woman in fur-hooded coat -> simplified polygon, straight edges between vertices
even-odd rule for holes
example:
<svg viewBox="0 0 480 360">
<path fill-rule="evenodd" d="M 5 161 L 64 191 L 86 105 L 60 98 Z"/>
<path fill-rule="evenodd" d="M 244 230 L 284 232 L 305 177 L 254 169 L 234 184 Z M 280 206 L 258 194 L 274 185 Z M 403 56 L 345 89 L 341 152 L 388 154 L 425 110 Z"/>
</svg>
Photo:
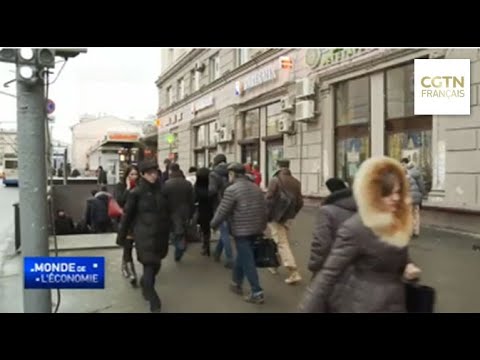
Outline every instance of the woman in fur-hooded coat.
<svg viewBox="0 0 480 360">
<path fill-rule="evenodd" d="M 300 312 L 323 312 L 327 310 L 330 297 L 343 272 L 352 265 L 352 273 L 342 286 L 341 296 L 335 299 L 334 308 L 339 312 L 367 313 L 374 312 L 406 312 L 404 276 L 410 279 L 418 273 L 412 274 L 409 269 L 415 265 L 409 263 L 408 246 L 412 231 L 412 220 L 411 199 L 409 193 L 409 185 L 403 168 L 397 160 L 386 157 L 369 158 L 363 163 L 355 177 L 353 188 L 354 195 L 358 208 L 358 212 L 342 224 L 338 231 L 334 245 L 325 263 L 308 288 L 300 306 Z"/>
</svg>

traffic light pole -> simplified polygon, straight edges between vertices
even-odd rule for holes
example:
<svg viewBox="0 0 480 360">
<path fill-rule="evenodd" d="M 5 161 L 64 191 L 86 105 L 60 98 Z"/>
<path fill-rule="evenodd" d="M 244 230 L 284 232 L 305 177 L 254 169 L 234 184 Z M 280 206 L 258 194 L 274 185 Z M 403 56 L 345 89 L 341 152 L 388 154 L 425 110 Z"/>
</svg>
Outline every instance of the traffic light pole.
<svg viewBox="0 0 480 360">
<path fill-rule="evenodd" d="M 18 146 L 20 218 L 22 249 L 22 257 L 39 256 L 49 256 L 48 222 L 47 197 L 47 182 L 45 150 L 45 123 L 46 119 L 45 110 L 44 86 L 42 81 L 38 80 L 35 84 L 27 84 L 17 77 L 17 136 Z M 23 300 L 25 313 L 52 313 L 51 291 L 40 289 L 30 290 L 24 289 Z"/>
</svg>

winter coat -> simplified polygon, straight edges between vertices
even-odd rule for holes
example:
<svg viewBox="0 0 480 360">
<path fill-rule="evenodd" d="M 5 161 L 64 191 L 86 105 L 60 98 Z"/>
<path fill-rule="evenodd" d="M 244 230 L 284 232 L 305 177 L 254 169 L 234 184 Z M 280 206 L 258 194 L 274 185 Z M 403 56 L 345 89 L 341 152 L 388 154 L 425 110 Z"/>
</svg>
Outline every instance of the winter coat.
<svg viewBox="0 0 480 360">
<path fill-rule="evenodd" d="M 186 233 L 189 220 L 191 219 L 194 213 L 194 197 L 193 188 L 190 182 L 185 179 L 181 174 L 175 174 L 171 173 L 168 181 L 164 185 L 162 191 L 168 201 L 172 219 L 172 232 L 177 235 L 182 235 Z"/>
<path fill-rule="evenodd" d="M 87 199 L 86 216 L 85 214 L 86 223 L 92 227 L 96 228 L 97 225 L 109 223 L 111 220 L 108 214 L 108 206 L 111 195 L 106 192 L 97 192 L 93 198 Z"/>
<path fill-rule="evenodd" d="M 194 187 L 195 199 L 195 203 L 198 204 L 198 215 L 197 222 L 205 227 L 209 227 L 211 221 L 213 217 L 214 213 L 213 207 L 214 199 L 213 197 L 209 195 L 208 184 L 209 176 L 205 177 L 207 178 L 198 177 Z"/>
<path fill-rule="evenodd" d="M 117 202 L 122 209 L 125 206 L 129 190 L 127 190 L 126 184 L 121 182 L 116 185 L 114 192 L 114 197 Z"/>
<path fill-rule="evenodd" d="M 211 223 L 211 228 L 217 228 L 223 221 L 227 220 L 230 226 L 231 232 L 234 237 L 244 236 L 259 235 L 263 234 L 267 224 L 266 213 L 266 205 L 263 193 L 260 188 L 244 176 L 235 179 L 232 185 L 226 188 L 223 198 L 219 206 Z"/>
<path fill-rule="evenodd" d="M 420 205 L 424 196 L 426 195 L 426 191 L 423 176 L 420 171 L 412 161 L 407 166 L 407 173 L 408 171 L 407 177 L 409 181 L 410 187 L 410 192 L 412 199 L 412 204 L 416 205 Z"/>
<path fill-rule="evenodd" d="M 226 163 L 220 163 L 210 172 L 209 179 L 209 193 L 212 198 L 214 198 L 214 202 L 213 205 L 215 211 L 219 205 L 222 198 L 225 190 L 229 185 L 227 165 Z"/>
<path fill-rule="evenodd" d="M 145 265 L 158 265 L 168 252 L 168 248 L 170 228 L 170 211 L 168 201 L 157 184 L 151 184 L 141 178 L 136 187 L 128 193 L 123 216 L 120 223 L 120 227 L 117 238 L 117 244 L 123 247 L 127 236 L 132 228 L 135 240 L 135 244 L 138 261 Z"/>
<path fill-rule="evenodd" d="M 402 167 L 396 160 L 386 157 L 370 158 L 362 164 L 355 177 L 353 189 L 358 208 L 358 212 L 343 223 L 338 230 L 334 245 L 322 268 L 308 288 L 300 306 L 300 312 L 323 312 L 327 310 L 330 298 L 343 273 L 351 267 L 351 274 L 345 281 L 341 296 L 335 299 L 333 306 L 338 312 L 366 313 L 373 312 L 405 312 L 405 289 L 403 281 L 403 273 L 409 260 L 407 247 L 412 231 L 412 211 L 406 175 Z M 378 209 L 381 191 L 376 186 L 381 180 L 381 176 L 387 171 L 393 172 L 401 181 L 400 201 L 398 210 L 394 213 L 384 212 Z"/>
<path fill-rule="evenodd" d="M 340 225 L 354 214 L 358 210 L 351 189 L 344 189 L 333 193 L 326 198 L 323 204 L 318 211 L 315 224 L 308 268 L 311 272 L 315 273 L 319 271 L 324 263 L 328 255 L 335 240 L 337 231 Z"/>
<path fill-rule="evenodd" d="M 290 169 L 282 169 L 277 171 L 270 181 L 269 184 L 266 196 L 267 204 L 267 217 L 269 222 L 285 223 L 287 220 L 294 219 L 303 206 L 303 199 L 301 191 L 301 183 L 291 175 Z M 282 196 L 282 191 L 285 196 Z"/>
</svg>

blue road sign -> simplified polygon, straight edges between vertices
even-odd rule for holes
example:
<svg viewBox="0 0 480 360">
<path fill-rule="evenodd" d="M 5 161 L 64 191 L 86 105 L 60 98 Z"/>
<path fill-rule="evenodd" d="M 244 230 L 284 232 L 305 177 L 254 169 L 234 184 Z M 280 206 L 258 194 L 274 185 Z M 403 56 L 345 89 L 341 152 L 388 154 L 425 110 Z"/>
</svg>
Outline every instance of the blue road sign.
<svg viewBox="0 0 480 360">
<path fill-rule="evenodd" d="M 47 106 L 46 104 L 47 109 L 47 113 L 50 114 L 52 114 L 55 110 L 55 104 L 52 100 L 48 99 L 47 102 Z"/>
</svg>

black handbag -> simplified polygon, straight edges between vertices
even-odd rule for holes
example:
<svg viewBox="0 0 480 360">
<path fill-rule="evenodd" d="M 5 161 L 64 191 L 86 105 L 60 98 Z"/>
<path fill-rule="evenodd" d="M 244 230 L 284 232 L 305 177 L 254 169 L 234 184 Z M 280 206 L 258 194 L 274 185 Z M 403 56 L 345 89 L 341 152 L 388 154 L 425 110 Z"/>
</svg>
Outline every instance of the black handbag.
<svg viewBox="0 0 480 360">
<path fill-rule="evenodd" d="M 425 285 L 421 285 L 416 283 L 409 282 L 405 284 L 406 308 L 408 313 L 434 313 L 434 309 L 436 300 L 436 292 L 434 288 Z"/>
<path fill-rule="evenodd" d="M 278 257 L 278 250 L 277 245 L 273 239 L 269 238 L 259 237 L 254 241 L 253 246 L 254 252 L 254 256 L 256 267 L 261 268 L 276 268 L 280 266 L 280 263 Z"/>
</svg>

